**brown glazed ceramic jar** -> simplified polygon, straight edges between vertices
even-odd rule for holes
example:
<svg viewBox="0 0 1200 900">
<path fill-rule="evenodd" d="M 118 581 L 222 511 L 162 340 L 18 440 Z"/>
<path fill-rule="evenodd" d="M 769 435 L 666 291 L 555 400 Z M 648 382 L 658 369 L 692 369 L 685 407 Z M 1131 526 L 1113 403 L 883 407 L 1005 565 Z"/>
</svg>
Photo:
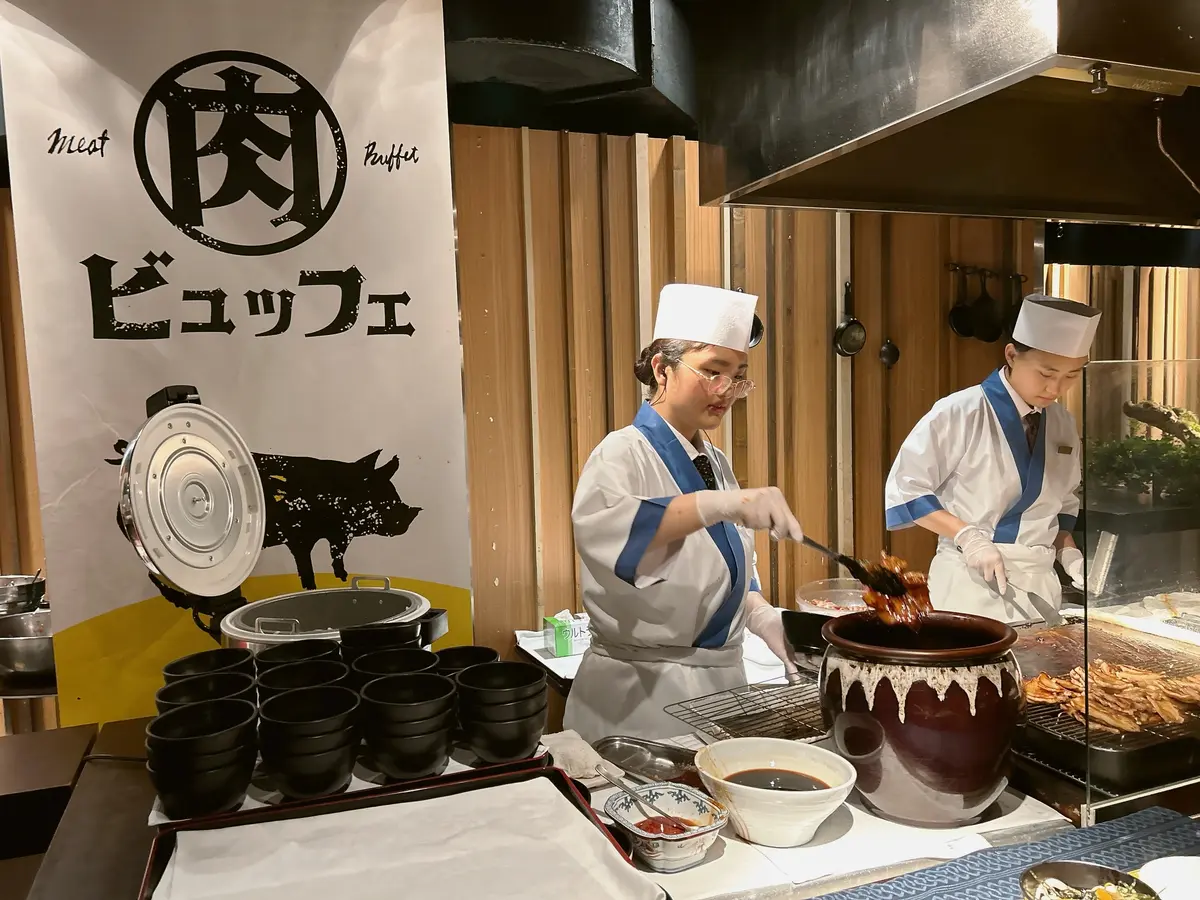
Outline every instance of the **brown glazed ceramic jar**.
<svg viewBox="0 0 1200 900">
<path fill-rule="evenodd" d="M 1024 707 L 1020 670 L 1010 649 L 1018 636 L 1009 625 L 980 616 L 945 612 L 927 614 L 918 631 L 882 624 L 872 611 L 833 618 L 821 630 L 829 645 L 822 663 L 820 686 L 824 722 L 837 751 L 857 768 L 857 788 L 868 806 L 886 818 L 923 826 L 951 827 L 974 823 L 1006 788 L 1010 746 Z"/>
</svg>

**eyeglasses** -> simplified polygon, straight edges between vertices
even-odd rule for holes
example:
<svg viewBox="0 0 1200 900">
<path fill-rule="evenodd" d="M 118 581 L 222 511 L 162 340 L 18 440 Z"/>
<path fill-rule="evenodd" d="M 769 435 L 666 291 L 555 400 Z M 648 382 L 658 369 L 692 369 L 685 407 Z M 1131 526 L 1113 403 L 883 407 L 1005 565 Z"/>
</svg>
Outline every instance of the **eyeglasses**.
<svg viewBox="0 0 1200 900">
<path fill-rule="evenodd" d="M 680 361 L 680 365 L 688 369 L 707 382 L 709 390 L 716 395 L 723 395 L 732 390 L 734 399 L 740 399 L 749 394 L 755 387 L 754 382 L 744 377 L 733 377 L 723 374 L 705 374 L 684 362 Z"/>
</svg>

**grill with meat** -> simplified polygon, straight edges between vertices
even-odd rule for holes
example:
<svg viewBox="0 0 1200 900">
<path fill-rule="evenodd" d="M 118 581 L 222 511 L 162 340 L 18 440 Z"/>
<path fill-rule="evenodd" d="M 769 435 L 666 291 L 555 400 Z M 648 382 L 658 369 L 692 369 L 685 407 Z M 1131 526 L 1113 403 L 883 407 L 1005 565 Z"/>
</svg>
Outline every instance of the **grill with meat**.
<svg viewBox="0 0 1200 900">
<path fill-rule="evenodd" d="M 1031 703 L 1055 705 L 1080 722 L 1107 733 L 1133 733 L 1158 725 L 1183 723 L 1187 718 L 1187 707 L 1200 707 L 1200 675 L 1173 677 L 1131 666 L 1110 664 L 1098 659 L 1088 668 L 1086 700 L 1083 669 L 1077 666 L 1064 676 L 1056 677 L 1042 673 L 1024 682 L 1026 700 Z"/>
</svg>

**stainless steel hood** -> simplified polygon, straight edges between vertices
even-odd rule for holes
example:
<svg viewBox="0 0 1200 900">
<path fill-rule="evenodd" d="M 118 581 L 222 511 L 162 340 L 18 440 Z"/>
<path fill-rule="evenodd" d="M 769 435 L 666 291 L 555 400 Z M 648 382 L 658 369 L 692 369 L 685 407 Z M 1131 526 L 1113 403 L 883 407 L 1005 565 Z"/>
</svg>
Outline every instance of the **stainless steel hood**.
<svg viewBox="0 0 1200 900">
<path fill-rule="evenodd" d="M 1200 0 L 741 0 L 733 4 L 720 0 L 705 7 L 696 66 L 701 75 L 702 202 L 1197 225 L 1200 216 L 1200 179 Z"/>
</svg>

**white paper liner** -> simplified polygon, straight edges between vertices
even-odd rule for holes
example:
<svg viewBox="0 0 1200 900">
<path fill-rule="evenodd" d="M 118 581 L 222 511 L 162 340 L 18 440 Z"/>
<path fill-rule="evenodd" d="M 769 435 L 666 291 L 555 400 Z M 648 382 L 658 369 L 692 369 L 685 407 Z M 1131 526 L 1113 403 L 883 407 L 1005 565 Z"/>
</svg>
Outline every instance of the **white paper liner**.
<svg viewBox="0 0 1200 900">
<path fill-rule="evenodd" d="M 570 804 L 548 780 L 537 779 L 438 798 L 281 821 L 178 833 L 176 849 L 153 900 L 327 900 L 331 897 L 352 897 L 356 900 L 443 900 L 447 897 L 540 900 L 663 900 L 663 889 L 628 864 L 605 836 Z"/>
</svg>

